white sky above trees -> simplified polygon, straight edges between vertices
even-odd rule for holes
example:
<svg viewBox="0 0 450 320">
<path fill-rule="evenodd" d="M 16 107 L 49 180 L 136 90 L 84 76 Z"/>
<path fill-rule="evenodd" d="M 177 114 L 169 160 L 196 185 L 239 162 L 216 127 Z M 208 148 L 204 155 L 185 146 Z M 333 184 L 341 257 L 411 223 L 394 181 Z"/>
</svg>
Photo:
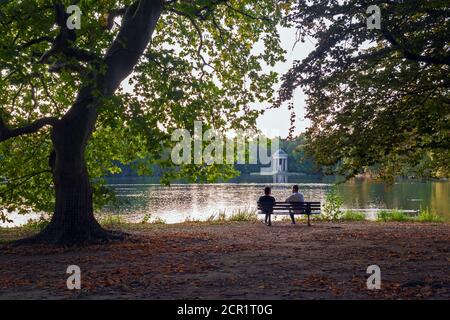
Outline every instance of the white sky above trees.
<svg viewBox="0 0 450 320">
<path fill-rule="evenodd" d="M 280 28 L 280 34 L 282 47 L 286 50 L 286 62 L 277 64 L 274 69 L 280 76 L 280 77 L 287 72 L 292 65 L 294 60 L 300 60 L 304 58 L 314 49 L 314 45 L 312 41 L 308 40 L 304 43 L 299 42 L 294 46 L 296 39 L 296 33 L 294 28 Z M 285 104 L 284 106 L 278 109 L 271 109 L 266 111 L 257 121 L 258 128 L 262 130 L 267 136 L 272 137 L 279 134 L 282 138 L 286 138 L 288 134 L 290 126 L 290 112 Z M 294 110 L 296 114 L 296 126 L 295 135 L 305 131 L 310 122 L 304 118 L 305 116 L 305 97 L 302 91 L 297 89 L 294 96 Z M 269 106 L 268 104 L 262 104 L 253 106 L 256 108 L 265 108 Z"/>
</svg>

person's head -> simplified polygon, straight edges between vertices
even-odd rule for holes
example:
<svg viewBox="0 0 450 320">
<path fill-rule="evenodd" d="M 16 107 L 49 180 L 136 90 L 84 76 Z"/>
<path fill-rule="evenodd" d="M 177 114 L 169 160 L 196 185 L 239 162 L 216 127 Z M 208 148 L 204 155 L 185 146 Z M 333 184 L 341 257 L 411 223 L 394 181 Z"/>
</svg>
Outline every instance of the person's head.
<svg viewBox="0 0 450 320">
<path fill-rule="evenodd" d="M 292 189 L 293 191 L 293 193 L 298 193 L 299 189 L 298 185 L 294 185 Z"/>
<path fill-rule="evenodd" d="M 270 195 L 271 193 L 271 188 L 267 186 L 268 187 L 265 187 L 264 191 L 265 195 Z"/>
</svg>

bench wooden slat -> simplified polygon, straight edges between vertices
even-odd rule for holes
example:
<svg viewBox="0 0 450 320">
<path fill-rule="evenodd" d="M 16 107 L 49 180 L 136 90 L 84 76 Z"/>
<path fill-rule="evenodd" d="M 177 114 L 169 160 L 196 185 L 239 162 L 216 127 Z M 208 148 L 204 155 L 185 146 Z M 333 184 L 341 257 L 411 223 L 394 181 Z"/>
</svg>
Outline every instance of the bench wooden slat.
<svg viewBox="0 0 450 320">
<path fill-rule="evenodd" d="M 269 209 L 273 211 L 293 211 L 291 210 L 298 211 L 308 210 L 315 211 L 319 211 L 322 209 L 318 208 L 295 208 L 297 207 L 289 208 L 278 208 L 264 207 L 260 207 L 259 210 Z"/>
<path fill-rule="evenodd" d="M 308 215 L 308 226 L 310 226 L 310 215 L 315 214 L 320 214 L 321 208 L 321 202 L 275 202 L 274 205 L 257 203 L 257 206 L 260 214 L 263 214 L 263 210 L 267 209 L 271 209 L 273 215 L 291 215 L 289 214 L 298 215 Z"/>
<path fill-rule="evenodd" d="M 283 210 L 284 209 L 294 209 L 292 210 L 299 209 L 308 209 L 306 208 L 315 209 L 319 209 L 320 211 L 321 207 L 319 206 L 297 206 L 299 205 L 293 206 L 263 206 L 259 205 L 258 208 L 270 208 Z"/>
<path fill-rule="evenodd" d="M 278 204 L 273 205 L 265 204 L 257 204 L 260 206 L 270 206 L 283 208 L 284 207 L 318 207 L 322 206 L 319 204 L 315 204 L 309 205 L 311 204 L 296 203 L 292 203 L 290 204 L 286 204 L 282 205 Z"/>
<path fill-rule="evenodd" d="M 295 215 L 312 215 L 321 214 L 321 212 L 312 212 L 308 214 L 306 213 L 293 213 Z M 278 212 L 276 213 L 272 214 L 274 215 L 290 215 L 291 213 L 289 212 Z M 260 214 L 262 214 L 261 212 Z"/>
<path fill-rule="evenodd" d="M 322 203 L 318 201 L 310 202 L 307 201 L 303 202 L 275 202 L 275 204 L 282 204 L 280 205 L 287 204 L 320 204 Z"/>
<path fill-rule="evenodd" d="M 300 208 L 296 207 L 290 208 L 279 208 L 265 207 L 261 207 L 257 209 L 260 210 L 264 210 L 269 209 L 272 211 L 299 211 L 308 210 L 315 211 L 319 211 L 322 209 L 318 208 Z"/>
<path fill-rule="evenodd" d="M 274 206 L 278 206 L 282 207 L 287 206 L 319 206 L 322 204 L 319 202 L 293 202 L 287 203 L 289 202 L 285 202 L 279 203 L 281 202 L 277 202 L 272 205 Z"/>
<path fill-rule="evenodd" d="M 282 205 L 278 204 L 273 205 L 267 204 L 257 204 L 260 205 L 268 206 L 281 207 L 294 207 L 292 206 L 301 207 L 301 206 L 308 207 L 306 206 L 313 207 L 319 207 L 322 205 L 318 204 L 312 204 L 296 203 L 292 203 L 290 204 L 286 204 Z"/>
<path fill-rule="evenodd" d="M 285 212 L 296 211 L 301 211 L 308 210 L 308 209 L 304 208 L 306 209 L 292 208 L 294 209 L 279 209 L 273 208 L 273 209 L 271 208 L 272 211 L 277 211 L 278 213 L 278 211 L 282 212 L 287 211 Z M 320 209 L 318 208 L 314 209 L 309 209 L 309 210 L 314 211 L 320 211 Z M 262 210 L 266 208 L 264 208 L 259 208 L 259 210 Z"/>
<path fill-rule="evenodd" d="M 279 203 L 281 202 L 277 202 L 272 205 L 270 204 L 265 204 L 257 203 L 259 209 L 264 207 L 266 208 L 287 209 L 292 209 L 313 208 L 321 208 L 321 203 L 319 202 L 294 202 L 286 203 L 288 202 Z"/>
</svg>

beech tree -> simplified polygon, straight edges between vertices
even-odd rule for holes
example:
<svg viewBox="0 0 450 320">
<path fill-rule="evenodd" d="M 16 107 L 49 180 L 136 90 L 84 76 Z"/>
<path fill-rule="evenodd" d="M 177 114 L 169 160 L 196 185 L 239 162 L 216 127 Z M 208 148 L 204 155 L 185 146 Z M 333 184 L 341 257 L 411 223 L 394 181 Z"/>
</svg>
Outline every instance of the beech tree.
<svg viewBox="0 0 450 320">
<path fill-rule="evenodd" d="M 291 101 L 296 88 L 302 88 L 307 96 L 307 116 L 312 124 L 306 134 L 307 149 L 319 164 L 330 167 L 330 171 L 350 177 L 369 169 L 389 180 L 398 175 L 409 174 L 432 177 L 448 177 L 450 172 L 450 48 L 449 44 L 450 10 L 448 1 L 434 0 L 389 1 L 377 0 L 313 1 L 299 0 L 287 18 L 297 29 L 299 41 L 314 41 L 316 47 L 303 61 L 297 61 L 284 77 L 278 104 L 283 101 Z M 375 22 L 377 12 L 372 7 L 377 6 L 379 10 L 379 27 Z"/>
<path fill-rule="evenodd" d="M 120 238 L 124 235 L 104 230 L 94 218 L 94 209 L 103 206 L 111 197 L 101 178 L 108 172 L 114 173 L 119 170 L 117 163 L 133 163 L 143 174 L 152 162 L 170 167 L 170 161 L 161 155 L 171 146 L 170 133 L 175 128 L 193 129 L 195 119 L 203 121 L 204 126 L 224 131 L 234 128 L 255 128 L 255 121 L 260 112 L 250 108 L 248 104 L 259 101 L 273 101 L 272 86 L 277 82 L 277 75 L 262 67 L 271 66 L 284 58 L 276 27 L 288 5 L 274 0 L 91 0 L 71 1 L 30 0 L 26 1 L 11 0 L 0 3 L 0 211 L 3 219 L 7 219 L 7 212 L 53 212 L 50 223 L 42 232 L 18 243 L 84 244 Z M 167 172 L 166 180 L 184 176 L 196 181 L 227 177 L 232 171 L 232 165 L 185 165 Z M 75 13 L 66 10 L 76 4 L 82 11 L 78 22 Z M 71 26 L 79 22 L 80 30 Z M 262 50 L 254 50 L 256 42 Z"/>
</svg>

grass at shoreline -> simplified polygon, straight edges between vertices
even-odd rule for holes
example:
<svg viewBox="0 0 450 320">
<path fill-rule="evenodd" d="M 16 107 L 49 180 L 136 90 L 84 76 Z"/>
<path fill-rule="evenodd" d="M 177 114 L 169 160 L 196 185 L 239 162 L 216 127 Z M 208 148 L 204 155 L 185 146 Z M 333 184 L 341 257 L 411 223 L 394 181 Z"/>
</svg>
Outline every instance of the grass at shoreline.
<svg viewBox="0 0 450 320">
<path fill-rule="evenodd" d="M 343 215 L 342 220 L 347 221 L 362 221 L 367 220 L 365 214 L 360 212 L 350 211 L 346 211 Z"/>
<path fill-rule="evenodd" d="M 327 219 L 322 215 L 311 215 L 311 221 L 317 222 L 333 222 L 337 223 L 344 222 L 359 222 L 378 223 L 383 222 L 387 223 L 392 222 L 436 223 L 450 223 L 427 209 L 422 209 L 417 216 L 412 216 L 397 210 L 384 210 L 379 212 L 376 220 L 368 220 L 364 213 L 350 210 L 343 212 L 339 219 L 333 220 Z M 206 221 L 196 220 L 189 217 L 183 222 L 169 225 L 175 226 L 180 225 L 205 224 L 225 224 L 243 222 L 255 222 L 262 221 L 264 215 L 259 215 L 256 210 L 246 209 L 233 210 L 229 215 L 226 211 L 221 211 L 215 215 L 211 215 Z M 122 229 L 143 230 L 154 227 L 167 225 L 166 221 L 159 217 L 152 219 L 150 215 L 145 215 L 141 222 L 130 222 L 120 215 L 105 215 L 98 217 L 99 223 L 107 229 L 115 230 Z M 11 228 L 4 228 L 0 227 L 0 236 L 11 234 L 15 234 L 16 238 L 40 232 L 48 225 L 48 220 L 41 216 L 39 219 L 31 220 L 23 226 Z M 290 216 L 285 216 L 273 222 L 290 222 Z M 296 222 L 303 223 L 307 220 L 306 216 L 296 216 Z M 0 243 L 6 242 L 0 238 Z"/>
<path fill-rule="evenodd" d="M 377 217 L 377 221 L 387 222 L 391 221 L 400 222 L 424 222 L 441 223 L 445 222 L 443 218 L 437 215 L 428 209 L 420 209 L 418 216 L 411 216 L 403 212 L 396 210 L 389 211 L 385 210 L 379 212 Z"/>
</svg>

